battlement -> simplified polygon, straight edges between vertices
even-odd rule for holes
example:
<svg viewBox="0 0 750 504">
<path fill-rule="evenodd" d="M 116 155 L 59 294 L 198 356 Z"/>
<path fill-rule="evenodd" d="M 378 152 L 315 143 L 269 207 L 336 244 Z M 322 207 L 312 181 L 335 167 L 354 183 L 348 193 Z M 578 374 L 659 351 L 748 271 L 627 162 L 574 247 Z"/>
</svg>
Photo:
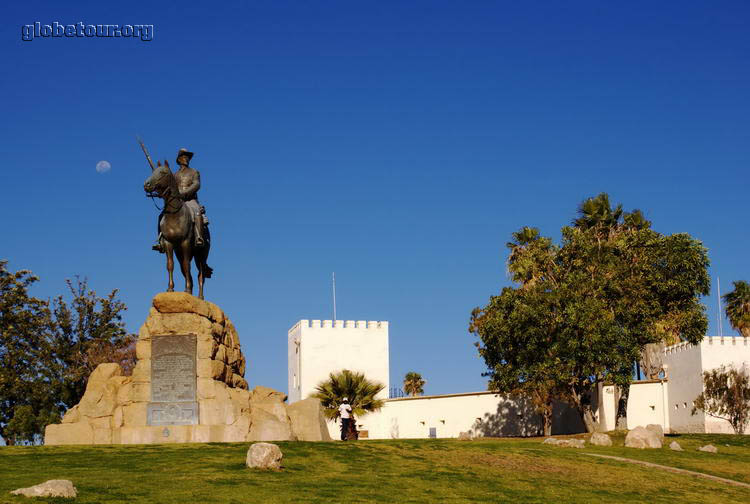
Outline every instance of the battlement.
<svg viewBox="0 0 750 504">
<path fill-rule="evenodd" d="M 708 336 L 703 339 L 702 342 L 710 346 L 719 345 L 750 346 L 750 338 L 739 336 Z M 664 349 L 664 354 L 668 355 L 680 352 L 685 351 L 696 346 L 688 342 L 681 342 L 674 345 L 669 346 Z"/>
<path fill-rule="evenodd" d="M 668 346 L 664 348 L 663 353 L 666 355 L 677 353 L 688 350 L 694 347 L 693 343 L 685 342 L 681 342 L 676 344 Z"/>
<path fill-rule="evenodd" d="M 714 336 L 710 337 L 706 337 L 703 341 L 710 345 L 737 345 L 750 346 L 750 338 L 739 336 Z"/>
<path fill-rule="evenodd" d="M 324 329 L 328 328 L 333 329 L 366 329 L 370 330 L 381 329 L 388 329 L 389 325 L 389 321 L 367 321 L 361 320 L 357 321 L 351 320 L 335 320 L 314 320 L 302 319 L 295 324 L 288 332 L 290 333 L 299 328 Z"/>
</svg>

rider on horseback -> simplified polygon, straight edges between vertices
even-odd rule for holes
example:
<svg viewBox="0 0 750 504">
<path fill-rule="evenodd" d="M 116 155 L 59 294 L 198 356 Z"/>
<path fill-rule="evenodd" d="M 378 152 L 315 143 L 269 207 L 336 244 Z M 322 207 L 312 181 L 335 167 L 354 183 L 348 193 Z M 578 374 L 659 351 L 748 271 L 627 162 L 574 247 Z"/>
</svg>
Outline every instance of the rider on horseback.
<svg viewBox="0 0 750 504">
<path fill-rule="evenodd" d="M 208 220 L 205 216 L 205 208 L 199 204 L 197 193 L 200 188 L 200 173 L 193 168 L 189 167 L 189 163 L 194 154 L 182 147 L 178 152 L 176 161 L 180 167 L 174 174 L 181 197 L 192 214 L 194 218 L 194 229 L 195 237 L 194 242 L 196 247 L 204 247 L 204 226 L 208 226 Z M 158 227 L 164 214 L 163 211 L 159 216 L 157 223 L 157 229 L 159 233 L 156 243 L 151 248 L 163 254 L 165 250 L 162 240 L 162 234 Z"/>
</svg>

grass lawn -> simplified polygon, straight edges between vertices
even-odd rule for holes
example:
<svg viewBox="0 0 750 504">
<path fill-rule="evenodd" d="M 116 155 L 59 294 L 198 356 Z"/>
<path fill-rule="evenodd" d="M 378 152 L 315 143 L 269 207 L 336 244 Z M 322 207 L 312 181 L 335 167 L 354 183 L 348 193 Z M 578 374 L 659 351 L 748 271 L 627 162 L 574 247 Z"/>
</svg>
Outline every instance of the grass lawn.
<svg viewBox="0 0 750 504">
<path fill-rule="evenodd" d="M 614 437 L 615 446 L 609 448 L 588 446 L 584 450 L 541 445 L 542 438 L 524 439 L 359 441 L 347 443 L 278 443 L 284 454 L 283 471 L 273 472 L 248 470 L 244 464 L 249 443 L 74 447 L 0 447 L 0 502 L 34 502 L 26 498 L 10 496 L 8 491 L 54 479 L 71 479 L 80 493 L 76 503 L 292 503 L 437 502 L 441 503 L 500 502 L 694 502 L 709 503 L 750 502 L 750 489 L 726 485 L 700 478 L 584 455 L 597 452 L 697 471 L 750 483 L 750 436 L 710 435 L 667 436 L 666 445 L 673 439 L 681 443 L 686 452 L 629 449 L 622 447 L 623 437 Z M 710 442 L 719 448 L 719 454 L 699 453 L 695 448 Z M 70 502 L 63 499 L 51 499 L 46 502 Z"/>
</svg>

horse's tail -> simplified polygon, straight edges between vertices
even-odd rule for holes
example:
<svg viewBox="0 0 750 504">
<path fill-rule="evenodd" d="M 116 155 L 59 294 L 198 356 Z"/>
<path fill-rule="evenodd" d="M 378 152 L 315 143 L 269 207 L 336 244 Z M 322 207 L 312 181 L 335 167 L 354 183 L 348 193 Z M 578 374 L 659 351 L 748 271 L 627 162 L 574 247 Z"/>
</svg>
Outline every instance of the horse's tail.
<svg viewBox="0 0 750 504">
<path fill-rule="evenodd" d="M 211 278 L 213 271 L 213 270 L 211 267 L 204 263 L 203 266 L 203 272 L 204 278 Z"/>
</svg>

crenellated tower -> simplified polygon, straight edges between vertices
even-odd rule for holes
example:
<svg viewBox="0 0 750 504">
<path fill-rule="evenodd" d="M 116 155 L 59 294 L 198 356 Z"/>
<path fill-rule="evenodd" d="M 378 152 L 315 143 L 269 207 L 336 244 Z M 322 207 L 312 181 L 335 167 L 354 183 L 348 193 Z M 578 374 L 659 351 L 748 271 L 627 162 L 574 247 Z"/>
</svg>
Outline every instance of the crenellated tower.
<svg viewBox="0 0 750 504">
<path fill-rule="evenodd" d="M 385 387 L 378 397 L 384 399 L 388 397 L 389 383 L 389 325 L 387 321 L 300 320 L 288 332 L 288 394 L 290 404 L 310 396 L 314 391 L 317 384 L 328 378 L 329 373 L 346 369 L 363 373 L 368 379 L 383 383 Z"/>
</svg>

